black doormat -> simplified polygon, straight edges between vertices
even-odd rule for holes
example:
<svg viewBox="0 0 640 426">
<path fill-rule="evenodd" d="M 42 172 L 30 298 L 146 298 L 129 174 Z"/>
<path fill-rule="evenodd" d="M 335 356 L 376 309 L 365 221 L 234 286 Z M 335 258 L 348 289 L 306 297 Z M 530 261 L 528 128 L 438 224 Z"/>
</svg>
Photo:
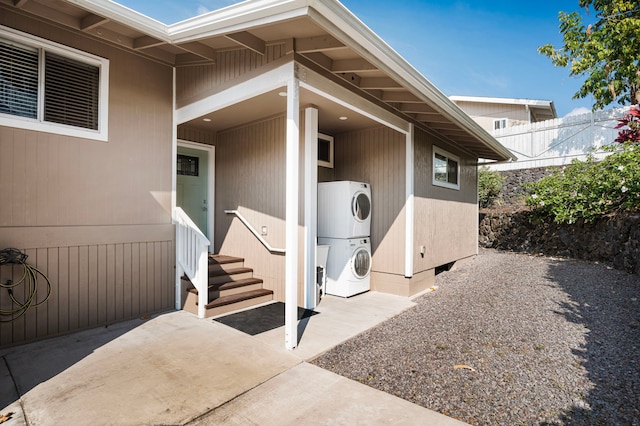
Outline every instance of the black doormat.
<svg viewBox="0 0 640 426">
<path fill-rule="evenodd" d="M 241 331 L 250 335 L 256 335 L 285 325 L 285 304 L 281 302 L 277 302 L 271 304 L 232 314 L 213 319 L 216 321 Z M 298 320 L 310 317 L 318 313 L 314 311 L 298 307 Z"/>
</svg>

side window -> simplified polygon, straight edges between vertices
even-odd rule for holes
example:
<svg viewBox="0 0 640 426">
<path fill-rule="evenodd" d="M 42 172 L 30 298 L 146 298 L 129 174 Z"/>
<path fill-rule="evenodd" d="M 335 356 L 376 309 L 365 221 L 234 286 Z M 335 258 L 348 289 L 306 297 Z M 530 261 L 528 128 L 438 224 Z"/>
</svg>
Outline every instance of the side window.
<svg viewBox="0 0 640 426">
<path fill-rule="evenodd" d="M 108 100 L 108 60 L 101 58 L 42 39 L 2 27 L 0 27 L 0 125 L 4 125 L 39 131 L 100 140 L 107 140 Z"/>
<path fill-rule="evenodd" d="M 319 133 L 318 136 L 318 158 L 317 162 L 320 167 L 334 168 L 334 138 L 331 136 Z"/>
<path fill-rule="evenodd" d="M 493 129 L 495 130 L 499 130 L 507 127 L 508 120 L 506 118 L 503 118 L 499 119 L 495 119 Z"/>
<path fill-rule="evenodd" d="M 449 153 L 435 146 L 433 148 L 433 185 L 440 186 L 452 189 L 460 190 L 459 177 L 459 157 Z"/>
</svg>

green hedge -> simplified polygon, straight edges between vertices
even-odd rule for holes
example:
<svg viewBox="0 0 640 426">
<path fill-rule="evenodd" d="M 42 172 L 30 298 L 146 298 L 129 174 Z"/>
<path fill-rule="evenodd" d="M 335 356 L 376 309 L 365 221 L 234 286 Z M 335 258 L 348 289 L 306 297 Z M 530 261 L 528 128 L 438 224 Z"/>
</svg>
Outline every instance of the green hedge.
<svg viewBox="0 0 640 426">
<path fill-rule="evenodd" d="M 558 223 L 574 223 L 579 220 L 590 222 L 601 216 L 617 211 L 634 210 L 640 209 L 640 145 L 629 143 L 613 145 L 605 148 L 612 152 L 603 161 L 597 161 L 591 156 L 585 161 L 575 160 L 563 169 L 534 183 L 526 185 L 530 190 L 530 194 L 527 198 L 526 203 L 533 207 L 535 213 L 542 218 L 549 218 Z"/>
</svg>

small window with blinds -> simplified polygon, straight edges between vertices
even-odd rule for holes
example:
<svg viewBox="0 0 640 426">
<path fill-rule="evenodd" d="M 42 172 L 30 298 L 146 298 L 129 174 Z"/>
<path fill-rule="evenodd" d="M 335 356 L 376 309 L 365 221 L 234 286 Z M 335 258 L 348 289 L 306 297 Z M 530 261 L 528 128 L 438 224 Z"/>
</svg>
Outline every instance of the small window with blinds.
<svg viewBox="0 0 640 426">
<path fill-rule="evenodd" d="M 102 140 L 107 140 L 107 124 L 108 60 L 0 26 L 0 124 L 41 131 Z"/>
<path fill-rule="evenodd" d="M 48 52 L 45 54 L 44 79 L 44 120 L 50 122 L 97 130 L 98 124 L 99 67 L 98 67 Z"/>
</svg>

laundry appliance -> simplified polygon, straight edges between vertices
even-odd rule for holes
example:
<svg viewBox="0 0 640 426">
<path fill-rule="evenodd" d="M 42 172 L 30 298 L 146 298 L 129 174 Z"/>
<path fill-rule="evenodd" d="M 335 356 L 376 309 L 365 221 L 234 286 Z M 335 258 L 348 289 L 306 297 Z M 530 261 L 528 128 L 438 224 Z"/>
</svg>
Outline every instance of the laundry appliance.
<svg viewBox="0 0 640 426">
<path fill-rule="evenodd" d="M 317 233 L 318 237 L 331 238 L 357 238 L 370 236 L 371 220 L 371 189 L 369 184 L 360 182 L 348 181 L 318 182 L 318 222 Z"/>
<path fill-rule="evenodd" d="M 369 237 L 357 238 L 324 238 L 318 237 L 318 244 L 330 246 L 329 255 L 328 253 L 325 287 L 325 294 L 345 297 L 349 297 L 370 290 L 371 252 L 371 246 Z"/>
</svg>

